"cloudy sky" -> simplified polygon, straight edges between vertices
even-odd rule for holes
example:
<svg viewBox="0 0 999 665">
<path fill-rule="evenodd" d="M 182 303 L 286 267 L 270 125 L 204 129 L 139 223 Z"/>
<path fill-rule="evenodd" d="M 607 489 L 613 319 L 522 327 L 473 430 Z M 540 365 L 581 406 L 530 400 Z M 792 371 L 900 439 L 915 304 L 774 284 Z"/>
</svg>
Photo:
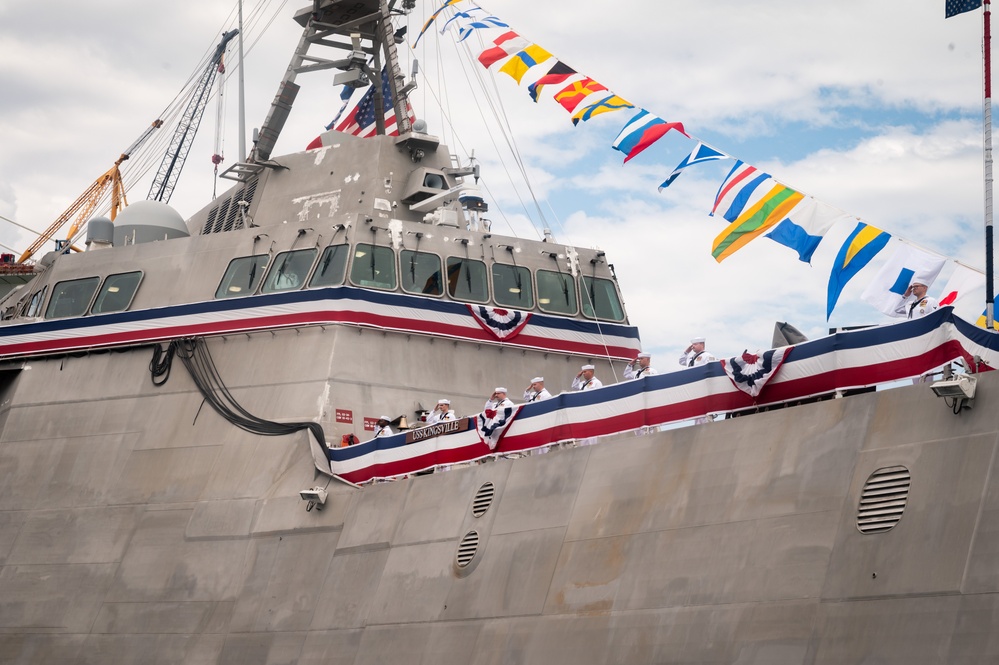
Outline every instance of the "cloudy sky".
<svg viewBox="0 0 999 665">
<path fill-rule="evenodd" d="M 944 2 L 755 0 L 692 2 L 661 0 L 538 2 L 534 0 L 481 0 L 480 5 L 567 64 L 640 107 L 685 126 L 690 134 L 773 175 L 777 180 L 912 243 L 983 270 L 983 217 L 981 11 L 944 20 Z M 878 269 L 877 261 L 848 284 L 830 321 L 826 321 L 826 287 L 833 257 L 853 224 L 837 225 L 819 248 L 810 267 L 782 246 L 762 237 L 719 264 L 711 257 L 711 243 L 725 224 L 707 215 L 730 161 L 693 167 L 661 194 L 656 187 L 695 144 L 674 132 L 628 163 L 609 145 L 634 111 L 611 112 L 573 128 L 567 113 L 546 94 L 534 104 L 525 88 L 546 66 L 517 83 L 470 61 L 498 32 L 481 31 L 458 47 L 455 34 L 430 31 L 415 51 L 403 50 L 404 71 L 418 58 L 422 72 L 412 105 L 463 163 L 474 153 L 480 164 L 495 231 L 534 237 L 547 224 L 560 242 L 603 248 L 616 269 L 630 314 L 661 369 L 670 368 L 690 336 L 705 335 L 717 356 L 769 347 L 775 321 L 788 321 L 813 338 L 831 327 L 891 322 L 859 297 Z M 42 231 L 158 117 L 177 112 L 177 96 L 234 20 L 235 4 L 227 0 L 178 0 L 158 5 L 110 0 L 48 2 L 44 18 L 29 0 L 0 3 L 0 130 L 0 215 Z M 246 127 L 259 127 L 301 33 L 290 17 L 301 1 L 249 0 L 246 5 Z M 186 217 L 205 205 L 215 189 L 210 158 L 218 145 L 230 165 L 238 154 L 235 52 L 232 48 L 223 105 L 211 100 L 172 204 Z M 340 107 L 328 72 L 299 76 L 303 90 L 274 154 L 301 150 Z M 144 199 L 169 135 L 157 134 L 130 161 L 130 200 Z M 0 221 L 0 243 L 20 251 L 32 240 L 30 233 Z M 420 3 L 407 20 L 412 37 L 438 3 Z M 961 304 L 958 313 L 974 319 L 984 306 L 981 300 Z M 930 294 L 937 295 L 952 268 L 948 265 Z"/>
</svg>

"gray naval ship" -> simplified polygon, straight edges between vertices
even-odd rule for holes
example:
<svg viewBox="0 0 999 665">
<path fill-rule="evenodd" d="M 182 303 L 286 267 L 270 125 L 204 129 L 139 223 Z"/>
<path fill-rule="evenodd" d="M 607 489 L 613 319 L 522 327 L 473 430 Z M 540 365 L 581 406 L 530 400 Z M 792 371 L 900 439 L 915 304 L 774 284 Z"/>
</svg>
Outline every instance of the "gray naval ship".
<svg viewBox="0 0 999 665">
<path fill-rule="evenodd" d="M 978 663 L 999 661 L 999 474 L 996 468 L 999 378 L 987 371 L 875 393 L 849 390 L 926 372 L 962 356 L 983 370 L 999 362 L 994 336 L 942 311 L 918 322 L 841 334 L 780 349 L 780 372 L 755 396 L 738 387 L 721 362 L 520 406 L 515 414 L 479 413 L 485 385 L 507 384 L 513 398 L 533 374 L 571 376 L 585 363 L 605 375 L 641 350 L 606 256 L 595 250 L 501 236 L 490 230 L 474 164 L 455 164 L 446 146 L 409 117 L 390 21 L 394 1 L 319 0 L 295 15 L 304 32 L 250 157 L 227 172 L 235 186 L 187 220 L 156 200 L 132 203 L 113 221 L 93 220 L 85 252 L 50 254 L 0 305 L 0 657 L 3 663 L 836 663 Z M 329 131 L 309 151 L 271 155 L 305 70 L 339 67 L 344 77 L 357 77 L 344 53 L 359 51 L 376 84 L 384 67 L 399 134 L 365 138 Z M 467 417 L 432 428 L 413 428 L 443 394 Z M 663 430 L 658 426 L 710 413 L 743 414 L 703 425 Z M 374 422 L 388 415 L 400 433 L 373 439 Z M 333 60 L 313 55 L 320 48 L 340 49 Z"/>
</svg>

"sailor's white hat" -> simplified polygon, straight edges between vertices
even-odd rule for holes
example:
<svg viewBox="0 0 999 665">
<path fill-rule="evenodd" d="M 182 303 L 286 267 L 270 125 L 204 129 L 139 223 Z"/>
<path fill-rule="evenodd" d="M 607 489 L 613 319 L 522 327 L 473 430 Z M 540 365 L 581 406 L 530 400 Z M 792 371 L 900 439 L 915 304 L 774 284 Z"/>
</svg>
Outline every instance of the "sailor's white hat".
<svg viewBox="0 0 999 665">
<path fill-rule="evenodd" d="M 447 399 L 441 399 L 436 402 L 440 405 L 450 405 L 450 401 Z"/>
<path fill-rule="evenodd" d="M 690 340 L 691 345 L 692 344 L 705 343 L 705 338 L 703 337 L 695 337 Z"/>
<path fill-rule="evenodd" d="M 379 420 L 391 421 L 391 419 L 389 416 L 385 415 L 381 415 L 380 417 L 379 415 Z"/>
<path fill-rule="evenodd" d="M 531 383 L 535 383 L 544 382 L 544 377 L 540 376 L 538 376 L 531 379 Z"/>
<path fill-rule="evenodd" d="M 494 393 L 507 393 L 507 389 L 504 387 L 497 387 L 494 389 Z"/>
<path fill-rule="evenodd" d="M 586 370 L 595 370 L 595 366 L 591 364 L 586 364 L 581 367 L 581 370 L 585 371 Z"/>
<path fill-rule="evenodd" d="M 651 358 L 651 354 L 649 353 L 644 352 L 637 355 L 637 358 L 641 359 L 644 358 Z"/>
</svg>

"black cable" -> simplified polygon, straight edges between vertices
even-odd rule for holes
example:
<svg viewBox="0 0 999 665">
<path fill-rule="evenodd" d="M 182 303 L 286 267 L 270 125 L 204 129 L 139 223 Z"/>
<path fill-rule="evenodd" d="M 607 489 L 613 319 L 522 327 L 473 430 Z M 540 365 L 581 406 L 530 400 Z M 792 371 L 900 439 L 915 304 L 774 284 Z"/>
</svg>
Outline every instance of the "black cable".
<svg viewBox="0 0 999 665">
<path fill-rule="evenodd" d="M 312 421 L 283 423 L 267 420 L 254 415 L 241 406 L 226 386 L 220 375 L 208 349 L 201 337 L 171 341 L 164 358 L 161 346 L 156 345 L 150 367 L 155 385 L 163 385 L 168 377 L 172 358 L 175 354 L 184 365 L 205 401 L 224 419 L 243 430 L 255 434 L 267 436 L 283 436 L 305 429 L 311 431 L 324 450 L 328 450 L 324 430 L 320 424 Z"/>
</svg>

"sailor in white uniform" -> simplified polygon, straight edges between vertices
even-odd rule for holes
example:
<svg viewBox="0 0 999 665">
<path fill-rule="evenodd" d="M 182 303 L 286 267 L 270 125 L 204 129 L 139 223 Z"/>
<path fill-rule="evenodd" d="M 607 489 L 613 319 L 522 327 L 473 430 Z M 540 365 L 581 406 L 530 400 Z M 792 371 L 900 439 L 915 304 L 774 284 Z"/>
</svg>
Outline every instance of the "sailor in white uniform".
<svg viewBox="0 0 999 665">
<path fill-rule="evenodd" d="M 375 428 L 375 432 L 374 436 L 377 437 L 390 436 L 395 434 L 390 425 L 390 420 L 388 416 L 381 415 L 378 420 Z"/>
<path fill-rule="evenodd" d="M 426 421 L 428 425 L 436 424 L 441 422 L 452 421 L 456 419 L 454 412 L 450 410 L 450 401 L 447 399 L 440 399 L 435 408 L 427 417 Z"/>
<path fill-rule="evenodd" d="M 647 376 L 657 375 L 658 373 L 656 369 L 650 366 L 651 358 L 651 354 L 642 352 L 638 354 L 637 358 L 629 363 L 624 370 L 623 376 L 627 380 L 638 379 Z"/>
<path fill-rule="evenodd" d="M 928 286 L 920 281 L 913 281 L 907 289 L 894 311 L 895 316 L 911 319 L 921 318 L 938 309 L 939 305 L 937 299 L 926 296 Z"/>
<path fill-rule="evenodd" d="M 583 365 L 583 366 L 572 382 L 571 389 L 575 391 L 579 391 L 590 390 L 603 387 L 601 381 L 594 376 L 595 366 L 591 364 Z"/>
<path fill-rule="evenodd" d="M 550 393 L 544 386 L 544 377 L 539 376 L 531 379 L 531 383 L 525 391 L 523 397 L 524 401 L 528 403 L 546 400 L 552 397 Z"/>
<path fill-rule="evenodd" d="M 684 367 L 696 367 L 718 360 L 713 355 L 705 351 L 705 338 L 701 337 L 697 337 L 690 340 L 690 344 L 679 358 L 679 364 Z"/>
</svg>

